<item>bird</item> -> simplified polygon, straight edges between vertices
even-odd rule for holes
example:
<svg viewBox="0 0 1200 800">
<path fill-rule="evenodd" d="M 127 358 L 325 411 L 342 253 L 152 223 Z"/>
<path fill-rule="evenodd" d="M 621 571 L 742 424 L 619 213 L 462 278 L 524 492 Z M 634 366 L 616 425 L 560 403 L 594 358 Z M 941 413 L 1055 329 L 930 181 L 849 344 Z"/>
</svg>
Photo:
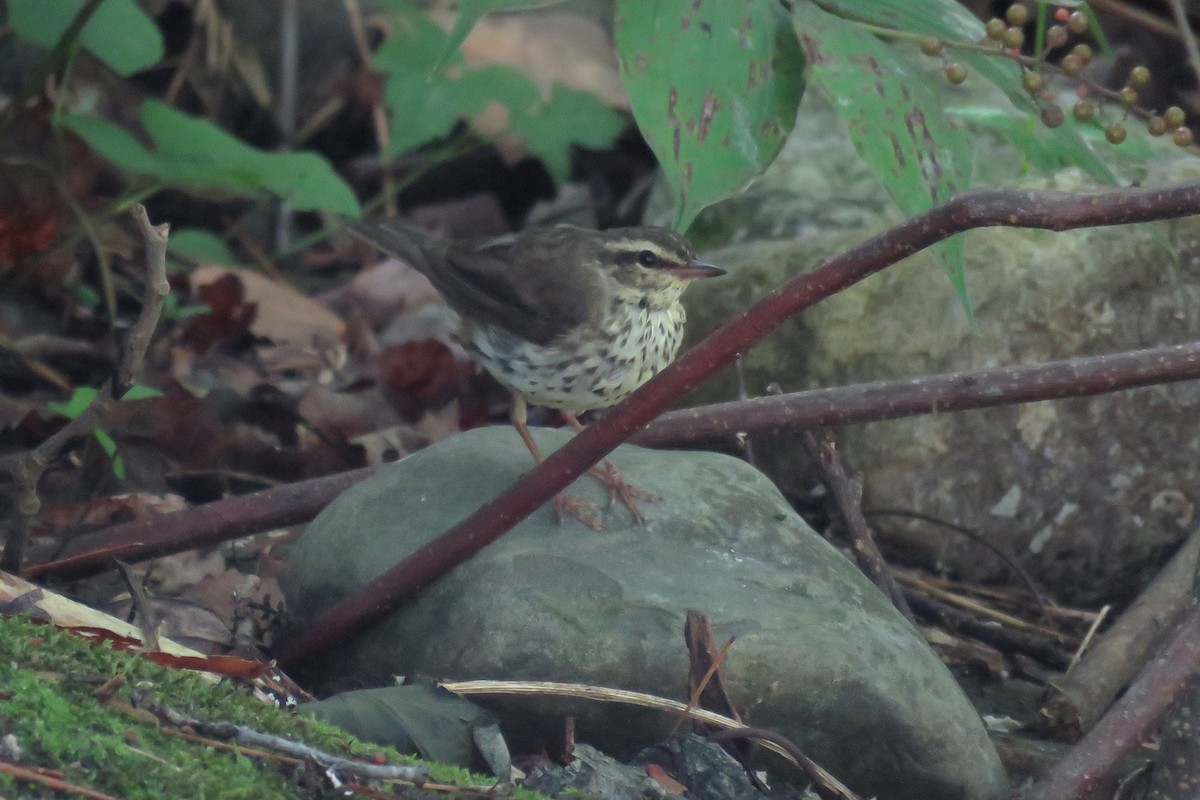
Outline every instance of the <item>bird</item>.
<svg viewBox="0 0 1200 800">
<path fill-rule="evenodd" d="M 527 405 L 532 404 L 558 410 L 576 432 L 582 430 L 579 414 L 619 403 L 673 361 L 681 345 L 686 316 L 680 297 L 691 280 L 723 275 L 725 270 L 699 260 L 687 240 L 671 230 L 652 226 L 622 227 L 598 231 L 566 225 L 535 227 L 494 238 L 446 239 L 397 217 L 380 221 L 348 223 L 348 232 L 383 252 L 399 258 L 424 274 L 460 318 L 463 342 L 481 366 L 513 394 L 510 420 L 537 463 L 543 458 L 527 427 Z M 593 473 L 608 489 L 610 505 L 618 495 L 637 521 L 645 522 L 636 500 L 654 498 L 631 487 L 607 458 Z M 595 530 L 603 529 L 590 504 L 560 494 L 553 503 L 560 519 L 569 514 Z"/>
</svg>

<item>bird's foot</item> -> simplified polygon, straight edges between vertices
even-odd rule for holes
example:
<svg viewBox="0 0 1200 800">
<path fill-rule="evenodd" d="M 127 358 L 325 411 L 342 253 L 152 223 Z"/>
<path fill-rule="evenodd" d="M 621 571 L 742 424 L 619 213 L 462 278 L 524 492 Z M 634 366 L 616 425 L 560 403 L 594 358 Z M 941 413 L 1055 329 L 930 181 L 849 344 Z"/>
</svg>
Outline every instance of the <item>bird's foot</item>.
<svg viewBox="0 0 1200 800">
<path fill-rule="evenodd" d="M 610 507 L 619 498 L 639 524 L 644 524 L 646 519 L 638 505 L 638 501 L 653 502 L 660 501 L 660 497 L 651 493 L 640 490 L 628 483 L 614 464 L 609 459 L 604 459 L 589 472 L 607 489 Z"/>
<path fill-rule="evenodd" d="M 573 517 L 589 528 L 594 531 L 603 531 L 604 527 L 599 515 L 597 505 L 589 501 L 579 499 L 560 493 L 553 498 L 552 505 L 557 518 L 560 524 L 568 517 Z"/>
</svg>

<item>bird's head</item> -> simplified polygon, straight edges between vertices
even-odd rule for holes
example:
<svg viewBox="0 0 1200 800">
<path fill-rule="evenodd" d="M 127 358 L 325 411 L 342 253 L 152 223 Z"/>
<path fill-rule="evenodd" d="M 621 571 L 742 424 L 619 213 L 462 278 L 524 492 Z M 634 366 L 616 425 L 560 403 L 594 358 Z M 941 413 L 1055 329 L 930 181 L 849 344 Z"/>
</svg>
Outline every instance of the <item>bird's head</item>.
<svg viewBox="0 0 1200 800">
<path fill-rule="evenodd" d="M 661 307 L 675 303 L 690 281 L 698 278 L 713 277 L 725 274 L 724 270 L 698 260 L 692 246 L 682 237 L 666 229 L 655 227 L 628 227 L 606 230 L 595 235 L 596 260 L 603 264 L 617 285 L 619 294 L 637 295 L 639 300 L 644 297 L 653 305 Z"/>
</svg>

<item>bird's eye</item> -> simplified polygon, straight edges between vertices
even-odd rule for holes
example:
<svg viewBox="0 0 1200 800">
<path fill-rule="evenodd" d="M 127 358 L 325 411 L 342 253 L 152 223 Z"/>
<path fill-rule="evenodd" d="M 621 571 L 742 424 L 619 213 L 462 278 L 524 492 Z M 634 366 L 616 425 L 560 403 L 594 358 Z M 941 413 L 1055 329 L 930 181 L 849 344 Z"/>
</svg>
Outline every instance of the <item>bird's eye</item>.
<svg viewBox="0 0 1200 800">
<path fill-rule="evenodd" d="M 645 267 L 652 267 L 656 265 L 658 261 L 656 254 L 648 250 L 641 250 L 636 257 L 639 264 Z"/>
</svg>

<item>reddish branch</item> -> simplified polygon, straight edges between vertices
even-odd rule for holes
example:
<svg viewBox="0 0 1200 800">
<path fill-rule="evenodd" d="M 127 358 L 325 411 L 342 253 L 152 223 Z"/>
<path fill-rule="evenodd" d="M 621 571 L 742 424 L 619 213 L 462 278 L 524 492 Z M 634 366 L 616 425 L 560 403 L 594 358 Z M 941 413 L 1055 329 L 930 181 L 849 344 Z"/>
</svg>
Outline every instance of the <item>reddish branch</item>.
<svg viewBox="0 0 1200 800">
<path fill-rule="evenodd" d="M 1195 607 L 1189 614 L 1157 657 L 1151 660 L 1122 696 L 1066 756 L 1054 766 L 1048 775 L 1025 794 L 1025 800 L 1071 800 L 1088 795 L 1113 768 L 1140 746 L 1191 683 L 1200 678 L 1200 607 Z"/>
<path fill-rule="evenodd" d="M 799 275 L 718 330 L 698 346 L 516 482 L 512 488 L 331 609 L 287 644 L 281 658 L 292 667 L 332 648 L 392 611 L 396 606 L 509 530 L 658 415 L 666 406 L 741 353 L 748 350 L 789 317 L 908 256 L 954 234 L 978 227 L 1005 226 L 1057 230 L 1144 222 L 1200 213 L 1200 182 L 1159 189 L 1124 189 L 1092 194 L 1008 190 L 968 192 L 935 209 L 912 218 L 834 258 L 812 273 Z"/>
<path fill-rule="evenodd" d="M 1200 341 L 1109 355 L 1076 358 L 1045 363 L 820 389 L 724 403 L 668 412 L 632 439 L 637 444 L 654 447 L 732 439 L 739 434 L 759 434 L 898 418 L 913 415 L 991 407 L 1043 400 L 1095 395 L 1168 382 L 1200 379 Z"/>
<path fill-rule="evenodd" d="M 1041 364 L 816 390 L 667 412 L 632 439 L 642 445 L 669 446 L 734 437 L 736 433 L 754 433 L 881 420 L 907 416 L 1112 392 L 1138 387 L 1200 378 L 1200 342 L 1118 354 L 1080 358 Z M 339 493 L 371 473 L 368 469 L 319 478 L 246 496 L 223 500 L 150 519 L 115 525 L 74 540 L 69 549 L 71 556 L 24 569 L 25 577 L 48 575 L 65 578 L 81 578 L 110 568 L 113 556 L 128 561 L 145 560 L 309 520 Z"/>
<path fill-rule="evenodd" d="M 85 577 L 110 568 L 114 558 L 130 561 L 138 561 L 216 544 L 263 531 L 309 521 L 336 496 L 374 472 L 376 468 L 364 468 L 227 499 L 183 511 L 115 525 L 72 542 L 72 556 L 26 568 L 21 575 L 29 579 L 48 574 L 70 579 Z"/>
</svg>

